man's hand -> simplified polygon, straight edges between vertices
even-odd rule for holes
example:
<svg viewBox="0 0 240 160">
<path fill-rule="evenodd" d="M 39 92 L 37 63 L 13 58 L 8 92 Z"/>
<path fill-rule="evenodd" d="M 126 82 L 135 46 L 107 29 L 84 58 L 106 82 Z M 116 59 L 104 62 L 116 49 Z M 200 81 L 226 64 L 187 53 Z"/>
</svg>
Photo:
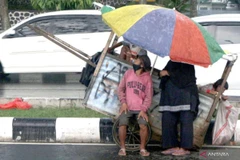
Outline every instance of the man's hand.
<svg viewBox="0 0 240 160">
<path fill-rule="evenodd" d="M 163 70 L 161 71 L 160 72 L 160 77 L 167 76 L 169 76 L 169 74 L 167 70 Z"/>
<path fill-rule="evenodd" d="M 224 101 L 228 99 L 228 96 L 226 96 L 222 95 L 222 100 Z"/>
<path fill-rule="evenodd" d="M 146 121 L 148 122 L 148 118 L 147 114 L 143 111 L 141 111 L 138 116 L 138 119 L 141 117 Z"/>
<path fill-rule="evenodd" d="M 226 96 L 222 94 L 220 97 L 220 99 L 222 99 L 224 101 L 228 99 L 228 96 Z M 218 94 L 218 92 L 216 91 L 211 90 L 209 93 L 214 95 L 217 96 Z"/>
<path fill-rule="evenodd" d="M 124 111 L 126 115 L 127 112 L 128 110 L 128 107 L 126 103 L 124 103 L 121 105 L 120 112 L 119 110 L 120 116 Z"/>
<path fill-rule="evenodd" d="M 127 46 L 123 46 L 121 51 L 128 57 L 131 57 L 131 51 Z"/>
<path fill-rule="evenodd" d="M 108 48 L 107 53 L 110 53 L 114 50 L 111 48 L 112 47 Z"/>
<path fill-rule="evenodd" d="M 218 92 L 213 90 L 210 90 L 209 93 L 216 96 L 218 95 Z"/>
</svg>

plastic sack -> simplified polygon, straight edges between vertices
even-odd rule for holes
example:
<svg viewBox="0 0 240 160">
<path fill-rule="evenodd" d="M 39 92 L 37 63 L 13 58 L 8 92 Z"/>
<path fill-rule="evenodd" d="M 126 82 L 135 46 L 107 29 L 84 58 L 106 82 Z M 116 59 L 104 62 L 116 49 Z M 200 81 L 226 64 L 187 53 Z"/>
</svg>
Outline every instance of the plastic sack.
<svg viewBox="0 0 240 160">
<path fill-rule="evenodd" d="M 218 145 L 225 144 L 230 141 L 234 133 L 238 118 L 238 110 L 234 107 L 231 105 L 229 101 L 221 101 L 218 108 L 217 115 L 215 123 L 213 130 L 213 137 L 212 144 Z"/>
<path fill-rule="evenodd" d="M 29 103 L 25 102 L 21 99 L 19 98 L 17 98 L 13 101 L 9 102 L 5 104 L 0 104 L 0 109 L 30 109 L 32 107 Z"/>
<path fill-rule="evenodd" d="M 16 102 L 16 108 L 19 109 L 25 110 L 26 109 L 30 109 L 32 107 L 29 103 L 25 102 L 21 101 L 23 102 Z"/>
</svg>

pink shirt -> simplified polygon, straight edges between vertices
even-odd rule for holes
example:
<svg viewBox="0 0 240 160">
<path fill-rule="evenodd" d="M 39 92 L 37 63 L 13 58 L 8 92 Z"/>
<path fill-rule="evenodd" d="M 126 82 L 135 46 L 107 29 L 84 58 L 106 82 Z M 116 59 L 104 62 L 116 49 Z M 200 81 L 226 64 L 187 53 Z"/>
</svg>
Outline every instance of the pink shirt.
<svg viewBox="0 0 240 160">
<path fill-rule="evenodd" d="M 142 111 L 146 112 L 147 110 L 150 106 L 152 101 L 153 93 L 153 88 L 152 79 L 149 72 L 145 72 L 140 75 L 136 75 L 133 69 L 129 69 L 131 70 L 126 71 L 123 78 L 120 83 L 118 89 L 118 96 L 121 104 L 126 103 L 128 107 L 128 110 L 138 111 Z"/>
</svg>

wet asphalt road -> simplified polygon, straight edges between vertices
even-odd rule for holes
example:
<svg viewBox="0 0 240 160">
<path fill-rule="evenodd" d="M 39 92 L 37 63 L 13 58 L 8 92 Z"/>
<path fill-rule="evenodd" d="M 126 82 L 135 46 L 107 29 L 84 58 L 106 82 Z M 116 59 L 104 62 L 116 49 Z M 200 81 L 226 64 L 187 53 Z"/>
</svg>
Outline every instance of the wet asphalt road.
<svg viewBox="0 0 240 160">
<path fill-rule="evenodd" d="M 126 157 L 121 157 L 117 155 L 119 148 L 114 145 L 73 145 L 75 144 L 67 145 L 43 145 L 45 144 L 40 145 L 12 144 L 0 144 L 0 160 L 129 160 L 156 159 L 172 159 L 175 157 L 169 156 L 162 156 L 160 153 L 160 147 L 148 147 L 149 151 L 151 151 L 151 156 L 146 158 L 141 157 L 138 152 L 128 152 Z M 193 159 L 197 159 L 198 155 L 198 152 L 195 152 L 187 158 Z"/>
<path fill-rule="evenodd" d="M 51 145 L 45 144 L 6 144 L 2 143 L 4 144 L 0 144 L 0 160 L 146 160 L 170 160 L 174 159 L 179 160 L 187 159 L 188 160 L 194 160 L 199 159 L 199 152 L 193 150 L 190 155 L 182 157 L 166 156 L 161 155 L 161 148 L 157 146 L 149 146 L 148 149 L 152 154 L 148 157 L 141 157 L 138 152 L 128 152 L 126 157 L 121 157 L 117 155 L 119 148 L 115 145 L 110 145 L 88 144 L 49 144 Z M 233 149 L 238 153 L 239 149 Z M 223 148 L 217 150 L 227 150 Z M 233 158 L 230 159 L 233 160 Z"/>
</svg>

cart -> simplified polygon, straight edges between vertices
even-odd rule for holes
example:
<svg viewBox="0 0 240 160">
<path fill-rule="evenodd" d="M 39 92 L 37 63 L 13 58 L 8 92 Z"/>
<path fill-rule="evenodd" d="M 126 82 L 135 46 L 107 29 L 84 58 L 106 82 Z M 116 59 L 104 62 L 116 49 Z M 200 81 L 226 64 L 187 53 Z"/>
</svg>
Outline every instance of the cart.
<svg viewBox="0 0 240 160">
<path fill-rule="evenodd" d="M 98 63 L 92 79 L 89 86 L 86 94 L 85 101 L 87 107 L 113 117 L 113 122 L 112 135 L 114 140 L 116 144 L 120 146 L 118 131 L 119 126 L 118 115 L 120 104 L 117 97 L 117 87 L 122 77 L 127 69 L 131 68 L 131 64 L 126 61 L 121 59 L 116 55 L 109 54 L 106 52 L 112 40 L 114 33 L 111 33 L 109 40 L 104 50 Z M 199 110 L 197 117 L 194 122 L 194 148 L 201 148 L 204 142 L 204 139 L 215 109 L 218 106 L 219 98 L 222 92 L 215 96 L 199 91 L 199 97 L 200 101 Z M 161 114 L 159 111 L 160 92 L 159 85 L 160 81 L 158 77 L 159 70 L 153 68 L 152 72 L 152 77 L 154 89 L 154 94 L 152 104 L 148 111 L 149 120 L 148 129 L 149 134 L 148 141 L 153 140 L 161 142 L 162 133 L 161 122 Z M 127 129 L 126 150 L 131 151 L 136 151 L 140 149 L 139 146 L 140 142 L 139 131 L 140 130 L 135 118 L 132 119 Z M 227 56 L 227 62 L 223 72 L 222 77 L 220 77 L 224 79 L 223 85 L 225 83 L 237 58 L 235 54 Z"/>
<path fill-rule="evenodd" d="M 106 114 L 112 117 L 113 121 L 112 134 L 114 140 L 120 147 L 120 143 L 118 133 L 119 122 L 117 118 L 120 106 L 117 95 L 117 89 L 121 79 L 126 71 L 132 67 L 130 63 L 126 61 L 119 58 L 117 54 L 111 54 L 107 53 L 109 46 L 115 44 L 118 39 L 116 35 L 114 39 L 114 34 L 115 33 L 111 32 L 109 38 L 98 62 L 97 65 L 91 62 L 91 57 L 56 37 L 44 31 L 39 28 L 27 25 L 32 29 L 41 35 L 83 60 L 93 67 L 95 67 L 90 83 L 86 91 L 85 99 L 84 100 L 87 107 L 99 112 Z M 221 90 L 217 96 L 215 96 L 205 93 L 199 91 L 199 96 L 200 102 L 199 109 L 197 117 L 194 122 L 194 148 L 201 148 L 204 142 L 204 139 L 215 109 L 218 105 L 219 99 L 223 91 L 223 85 L 226 81 L 237 58 L 237 54 L 232 54 L 225 57 L 227 60 L 223 73 L 222 72 L 223 83 L 221 87 Z M 149 135 L 147 141 L 153 140 L 161 142 L 162 133 L 161 122 L 161 114 L 158 108 L 159 107 L 160 95 L 161 92 L 159 88 L 160 81 L 158 77 L 159 70 L 154 69 L 154 65 L 151 72 L 152 77 L 154 92 L 152 104 L 148 111 L 149 120 L 148 127 Z M 140 139 L 139 134 L 139 127 L 134 118 L 130 123 L 127 129 L 126 148 L 127 151 L 135 151 L 139 150 Z"/>
</svg>

